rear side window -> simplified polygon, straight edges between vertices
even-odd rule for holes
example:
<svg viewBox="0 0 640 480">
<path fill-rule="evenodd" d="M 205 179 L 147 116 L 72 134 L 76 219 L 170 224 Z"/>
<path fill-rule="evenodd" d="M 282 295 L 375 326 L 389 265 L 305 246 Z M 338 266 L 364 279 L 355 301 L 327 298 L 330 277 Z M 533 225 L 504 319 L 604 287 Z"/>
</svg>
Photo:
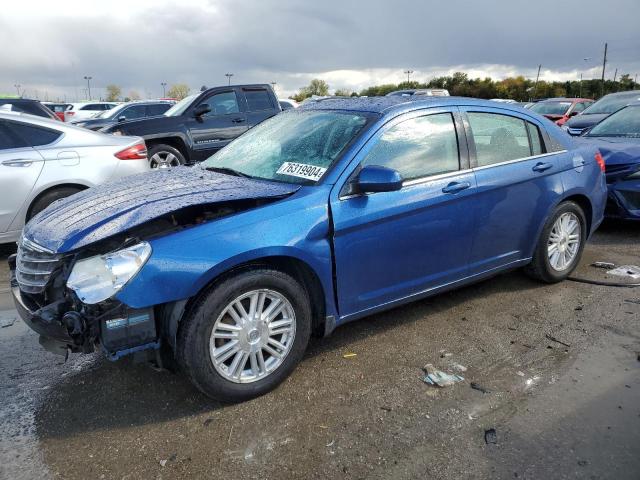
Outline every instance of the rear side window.
<svg viewBox="0 0 640 480">
<path fill-rule="evenodd" d="M 9 149 L 25 147 L 26 143 L 14 134 L 8 127 L 6 121 L 0 121 L 0 151 Z"/>
<path fill-rule="evenodd" d="M 256 111 L 272 109 L 274 108 L 269 93 L 265 90 L 244 90 L 245 95 L 247 103 L 247 107 L 249 111 Z"/>
<path fill-rule="evenodd" d="M 62 134 L 61 132 L 55 130 L 17 122 L 8 122 L 9 129 L 13 132 L 29 146 L 36 147 L 50 144 L 57 140 Z"/>
<path fill-rule="evenodd" d="M 506 115 L 498 114 L 474 112 L 467 112 L 472 136 L 476 147 L 477 165 L 480 167 L 532 156 L 532 148 L 528 131 L 527 124 L 524 120 Z M 541 151 L 541 145 L 537 145 L 537 150 Z"/>
<path fill-rule="evenodd" d="M 155 116 L 164 114 L 171 106 L 170 104 L 155 104 L 151 105 L 147 105 L 146 114 L 148 116 Z"/>
<path fill-rule="evenodd" d="M 544 153 L 544 145 L 539 128 L 531 122 L 526 122 L 531 146 L 531 155 L 535 156 Z"/>
<path fill-rule="evenodd" d="M 413 179 L 455 171 L 459 170 L 459 158 L 457 138 L 452 115 L 448 113 L 430 115 L 407 120 L 392 127 L 382 134 L 377 142 L 364 159 L 363 165 L 376 165 L 391 168 L 399 172 L 405 180 Z"/>
</svg>

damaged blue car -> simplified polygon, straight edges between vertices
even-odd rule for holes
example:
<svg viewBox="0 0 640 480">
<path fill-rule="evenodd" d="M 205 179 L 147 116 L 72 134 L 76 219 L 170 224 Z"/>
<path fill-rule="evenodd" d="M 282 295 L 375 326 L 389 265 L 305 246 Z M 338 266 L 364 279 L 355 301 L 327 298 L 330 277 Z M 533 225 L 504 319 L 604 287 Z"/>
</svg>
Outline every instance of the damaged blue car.
<svg viewBox="0 0 640 480">
<path fill-rule="evenodd" d="M 632 220 L 640 220 L 640 102 L 636 102 L 625 107 L 603 120 L 588 131 L 581 137 L 593 143 L 600 151 L 605 162 L 608 191 L 608 200 L 605 213 L 608 217 Z"/>
<path fill-rule="evenodd" d="M 113 360 L 132 354 L 175 363 L 203 393 L 224 401 L 241 401 L 266 393 L 282 382 L 302 359 L 311 334 L 326 335 L 346 322 L 520 267 L 537 280 L 553 284 L 568 277 L 579 262 L 585 244 L 604 216 L 606 188 L 602 158 L 591 144 L 579 144 L 541 116 L 507 104 L 452 97 L 387 97 L 363 99 L 327 99 L 275 116 L 245 133 L 200 165 L 158 171 L 93 188 L 57 202 L 34 217 L 25 228 L 16 254 L 9 259 L 12 291 L 19 314 L 40 335 L 43 346 L 57 353 L 102 351 Z"/>
</svg>

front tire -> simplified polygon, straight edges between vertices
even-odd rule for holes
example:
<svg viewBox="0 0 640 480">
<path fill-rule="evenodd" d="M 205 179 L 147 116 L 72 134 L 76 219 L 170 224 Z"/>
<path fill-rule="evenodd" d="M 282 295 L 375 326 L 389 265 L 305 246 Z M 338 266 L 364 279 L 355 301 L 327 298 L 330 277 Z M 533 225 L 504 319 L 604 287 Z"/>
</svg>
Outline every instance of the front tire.
<svg viewBox="0 0 640 480">
<path fill-rule="evenodd" d="M 41 195 L 30 207 L 26 220 L 28 221 L 57 200 L 68 197 L 81 191 L 81 188 L 67 187 L 60 187 L 49 191 Z"/>
<path fill-rule="evenodd" d="M 178 334 L 177 357 L 179 364 L 195 386 L 211 398 L 226 402 L 241 402 L 269 392 L 287 378 L 301 360 L 308 344 L 311 328 L 311 308 L 307 292 L 295 279 L 280 271 L 261 268 L 243 272 L 226 279 L 209 290 L 194 306 L 183 320 Z"/>
<path fill-rule="evenodd" d="M 548 283 L 555 283 L 566 279 L 578 265 L 587 239 L 587 224 L 584 212 L 579 205 L 571 201 L 567 201 L 558 205 L 545 224 L 533 256 L 532 262 L 525 268 L 525 272 L 532 278 Z"/>
<path fill-rule="evenodd" d="M 180 151 L 172 146 L 164 144 L 157 144 L 148 149 L 148 154 L 149 164 L 151 169 L 176 167 L 186 163 L 184 156 Z"/>
</svg>

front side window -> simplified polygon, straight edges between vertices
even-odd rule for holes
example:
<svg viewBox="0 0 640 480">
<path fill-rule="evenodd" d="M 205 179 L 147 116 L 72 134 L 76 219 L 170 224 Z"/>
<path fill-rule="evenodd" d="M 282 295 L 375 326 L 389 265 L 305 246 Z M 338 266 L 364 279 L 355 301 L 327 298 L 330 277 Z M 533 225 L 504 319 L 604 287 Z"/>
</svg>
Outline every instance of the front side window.
<svg viewBox="0 0 640 480">
<path fill-rule="evenodd" d="M 585 136 L 590 137 L 623 137 L 640 138 L 640 106 L 629 106 L 620 110 L 603 120 L 591 129 Z"/>
<path fill-rule="evenodd" d="M 374 165 L 387 167 L 398 171 L 404 180 L 408 180 L 455 171 L 459 169 L 459 158 L 457 137 L 452 115 L 448 113 L 441 113 L 415 118 L 404 121 L 390 128 L 381 135 L 376 144 L 368 153 L 363 161 L 363 165 Z"/>
<path fill-rule="evenodd" d="M 134 105 L 136 106 L 131 106 L 125 109 L 120 113 L 118 114 L 118 118 L 121 116 L 125 116 L 127 120 L 142 118 L 145 116 L 145 112 L 146 110 L 145 105 Z"/>
<path fill-rule="evenodd" d="M 531 156 L 532 150 L 525 120 L 506 115 L 498 114 L 474 112 L 468 112 L 468 116 L 472 137 L 476 146 L 477 166 L 481 167 Z"/>
<path fill-rule="evenodd" d="M 9 129 L 25 142 L 29 146 L 34 147 L 46 145 L 50 144 L 57 140 L 62 135 L 59 131 L 18 122 L 8 122 Z"/>
<path fill-rule="evenodd" d="M 248 111 L 257 111 L 266 110 L 274 108 L 269 93 L 265 90 L 244 90 L 245 98 L 246 98 Z"/>
<path fill-rule="evenodd" d="M 336 160 L 348 144 L 358 136 L 369 119 L 361 114 L 347 113 L 331 111 L 291 111 L 271 118 L 257 125 L 242 135 L 201 164 L 203 168 L 218 169 L 231 169 L 248 176 L 291 183 L 312 185 L 317 182 Z"/>
<path fill-rule="evenodd" d="M 236 93 L 233 91 L 228 92 L 218 93 L 211 96 L 202 101 L 201 104 L 208 104 L 211 109 L 211 111 L 204 116 L 224 115 L 232 113 L 239 113 L 239 108 Z"/>
</svg>

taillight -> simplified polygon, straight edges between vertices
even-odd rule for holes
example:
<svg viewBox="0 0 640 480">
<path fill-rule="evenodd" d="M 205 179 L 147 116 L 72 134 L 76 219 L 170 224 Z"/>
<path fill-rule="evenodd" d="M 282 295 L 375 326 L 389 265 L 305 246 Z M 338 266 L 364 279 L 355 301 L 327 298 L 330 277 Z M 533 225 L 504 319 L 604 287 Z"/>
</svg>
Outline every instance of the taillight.
<svg viewBox="0 0 640 480">
<path fill-rule="evenodd" d="M 605 162 L 600 152 L 598 150 L 595 155 L 595 159 L 599 166 L 602 172 L 605 172 L 606 170 Z"/>
<path fill-rule="evenodd" d="M 147 151 L 145 143 L 139 143 L 134 145 L 116 153 L 115 155 L 118 159 L 125 160 L 132 160 L 147 159 Z"/>
</svg>

